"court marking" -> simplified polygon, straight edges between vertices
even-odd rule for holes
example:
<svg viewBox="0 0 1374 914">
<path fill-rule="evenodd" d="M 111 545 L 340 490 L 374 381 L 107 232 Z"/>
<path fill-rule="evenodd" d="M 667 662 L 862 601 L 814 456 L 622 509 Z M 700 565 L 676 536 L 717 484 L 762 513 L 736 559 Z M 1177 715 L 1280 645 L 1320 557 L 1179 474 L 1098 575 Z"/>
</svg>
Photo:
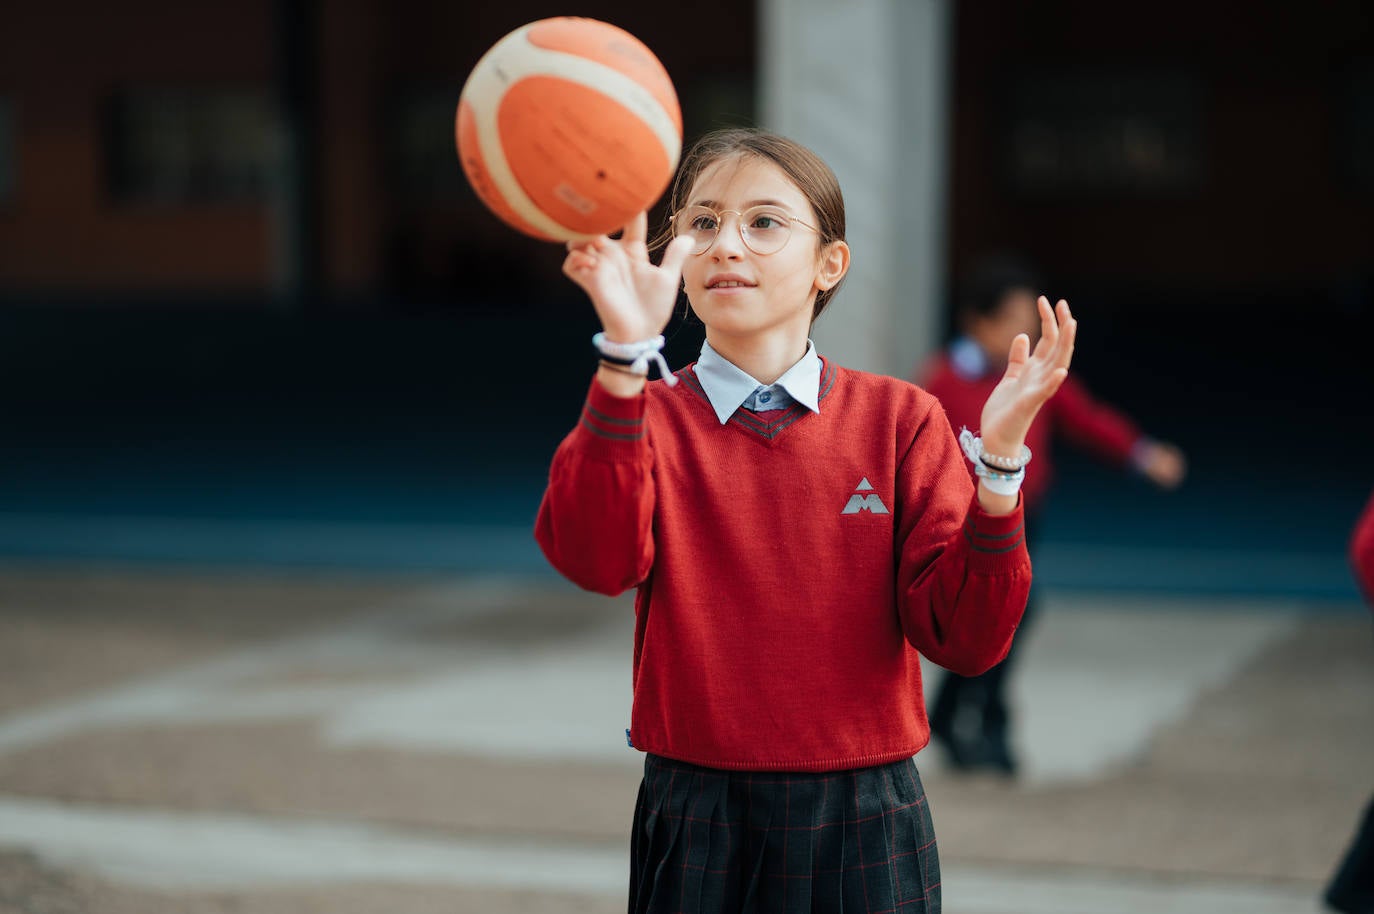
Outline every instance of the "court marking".
<svg viewBox="0 0 1374 914">
<path fill-rule="evenodd" d="M 395 882 L 442 887 L 540 890 L 603 897 L 623 897 L 628 883 L 628 854 L 624 847 L 463 837 L 346 822 L 157 811 L 0 796 L 0 845 L 27 848 L 49 865 L 85 870 L 122 885 L 152 890 L 250 892 L 289 888 L 319 889 L 361 883 Z M 947 908 L 968 914 L 1158 914 L 1287 914 L 1315 908 L 1316 886 L 1288 883 L 1259 883 L 1210 878 L 1160 879 L 1138 874 L 1066 869 L 1056 870 L 943 865 L 943 894 Z"/>
</svg>

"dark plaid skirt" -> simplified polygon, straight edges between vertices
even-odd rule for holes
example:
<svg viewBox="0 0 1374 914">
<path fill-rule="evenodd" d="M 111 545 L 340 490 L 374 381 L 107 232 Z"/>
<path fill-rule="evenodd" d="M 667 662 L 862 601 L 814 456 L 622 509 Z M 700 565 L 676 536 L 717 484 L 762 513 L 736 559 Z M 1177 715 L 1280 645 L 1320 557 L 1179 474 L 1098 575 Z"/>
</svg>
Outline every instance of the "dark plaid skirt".
<svg viewBox="0 0 1374 914">
<path fill-rule="evenodd" d="M 910 759 L 870 768 L 821 773 L 736 772 L 707 768 L 648 755 L 635 813 L 632 841 L 629 911 L 634 914 L 927 914 L 941 909 L 939 862 L 928 803 L 914 763 Z"/>
</svg>

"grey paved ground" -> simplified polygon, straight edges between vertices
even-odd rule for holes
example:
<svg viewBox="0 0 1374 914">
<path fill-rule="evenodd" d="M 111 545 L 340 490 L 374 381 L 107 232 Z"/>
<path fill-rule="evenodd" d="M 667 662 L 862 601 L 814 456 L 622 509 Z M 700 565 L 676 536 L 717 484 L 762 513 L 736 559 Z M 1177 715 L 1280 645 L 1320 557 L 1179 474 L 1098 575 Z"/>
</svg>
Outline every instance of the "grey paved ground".
<svg viewBox="0 0 1374 914">
<path fill-rule="evenodd" d="M 637 756 L 622 743 L 628 698 L 629 606 L 552 584 L 490 579 L 273 576 L 11 568 L 0 572 L 0 912 L 131 912 L 608 912 L 622 910 L 626 830 L 637 781 Z M 1374 783 L 1374 655 L 1367 618 L 1360 611 L 1315 613 L 1298 603 L 1226 603 L 1050 593 L 1017 681 L 1026 776 L 1020 783 L 953 777 L 930 752 L 917 757 L 936 813 L 949 912 L 1309 912 Z"/>
</svg>

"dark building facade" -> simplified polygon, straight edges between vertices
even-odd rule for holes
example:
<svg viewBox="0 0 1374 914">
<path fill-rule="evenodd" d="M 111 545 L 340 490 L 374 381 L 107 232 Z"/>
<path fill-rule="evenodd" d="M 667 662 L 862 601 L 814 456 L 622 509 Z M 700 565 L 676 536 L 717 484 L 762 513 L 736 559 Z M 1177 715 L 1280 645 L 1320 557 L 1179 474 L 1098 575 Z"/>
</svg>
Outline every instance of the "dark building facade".
<svg viewBox="0 0 1374 914">
<path fill-rule="evenodd" d="M 452 297 L 481 292 L 537 291 L 557 275 L 558 258 L 500 225 L 484 211 L 465 184 L 454 148 L 452 118 L 464 78 L 483 50 L 522 23 L 565 11 L 548 3 L 487 4 L 329 0 L 314 3 L 207 1 L 203 3 L 23 4 L 6 14 L 7 27 L 0 31 L 0 290 L 69 293 L 267 293 L 279 282 L 291 241 L 291 181 L 309 183 L 311 247 L 326 298 L 397 292 Z M 689 131 L 752 119 L 753 16 L 723 1 L 699 6 L 701 15 L 731 22 L 731 41 L 709 43 L 639 3 L 584 3 L 578 13 L 624 26 L 652 47 L 677 79 Z M 295 175 L 284 160 L 302 130 L 308 159 Z M 304 106 L 291 107 L 292 79 L 305 83 Z"/>
<path fill-rule="evenodd" d="M 306 200 L 307 244 L 325 298 L 382 294 L 472 302 L 495 297 L 535 299 L 560 283 L 557 257 L 491 219 L 466 187 L 452 147 L 452 111 L 465 74 L 481 53 L 510 28 L 560 9 L 525 0 L 500 5 L 367 0 L 177 4 L 137 0 L 122 5 L 25 3 L 8 12 L 0 40 L 0 290 L 69 293 L 266 293 L 278 287 L 294 256 L 291 199 Z M 1069 0 L 1045 4 L 963 3 L 956 5 L 948 223 L 949 267 L 955 276 L 979 250 L 1023 247 L 1055 275 L 1217 288 L 1336 281 L 1368 272 L 1374 220 L 1374 73 L 1370 7 L 1352 0 L 1319 5 L 1249 4 L 1241 15 L 1222 5 L 1158 4 L 1126 26 L 1117 10 Z M 755 18 L 749 8 L 716 0 L 679 22 L 639 3 L 593 2 L 578 11 L 621 24 L 655 48 L 680 88 L 689 134 L 754 117 Z M 305 108 L 292 109 L 282 87 L 307 67 Z M 282 165 L 294 131 L 309 140 L 298 172 Z M 292 199 L 292 181 L 308 183 L 310 194 Z"/>
</svg>

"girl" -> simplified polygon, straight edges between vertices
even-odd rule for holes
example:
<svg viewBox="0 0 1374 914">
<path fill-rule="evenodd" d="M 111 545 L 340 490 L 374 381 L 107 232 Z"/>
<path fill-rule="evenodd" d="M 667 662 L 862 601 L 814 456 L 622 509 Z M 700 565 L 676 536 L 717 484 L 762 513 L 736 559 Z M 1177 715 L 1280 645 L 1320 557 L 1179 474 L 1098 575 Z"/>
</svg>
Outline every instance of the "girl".
<svg viewBox="0 0 1374 914">
<path fill-rule="evenodd" d="M 842 198 L 835 176 L 811 151 L 789 140 L 757 131 L 729 130 L 706 136 L 687 154 L 671 195 L 670 241 L 657 268 L 648 257 L 643 213 L 616 239 L 570 244 L 564 272 L 590 295 L 604 330 L 593 339 L 602 356 L 579 422 L 555 453 L 535 536 L 552 564 L 581 587 L 611 595 L 637 588 L 630 742 L 648 755 L 632 827 L 631 912 L 939 911 L 940 875 L 930 816 L 912 756 L 929 741 L 917 652 L 949 669 L 974 676 L 1006 655 L 1031 581 L 1018 494 L 1026 429 L 1066 375 L 1077 327 L 1065 302 L 1038 301 L 1042 338 L 1032 354 L 1025 334 L 1012 343 L 1005 375 L 982 409 L 982 442 L 967 435 L 965 452 L 979 461 L 977 492 L 937 400 L 909 383 L 841 368 L 819 356 L 807 335 L 850 267 Z M 679 280 L 707 333 L 700 359 L 663 382 L 645 383 L 676 300 Z"/>
</svg>

